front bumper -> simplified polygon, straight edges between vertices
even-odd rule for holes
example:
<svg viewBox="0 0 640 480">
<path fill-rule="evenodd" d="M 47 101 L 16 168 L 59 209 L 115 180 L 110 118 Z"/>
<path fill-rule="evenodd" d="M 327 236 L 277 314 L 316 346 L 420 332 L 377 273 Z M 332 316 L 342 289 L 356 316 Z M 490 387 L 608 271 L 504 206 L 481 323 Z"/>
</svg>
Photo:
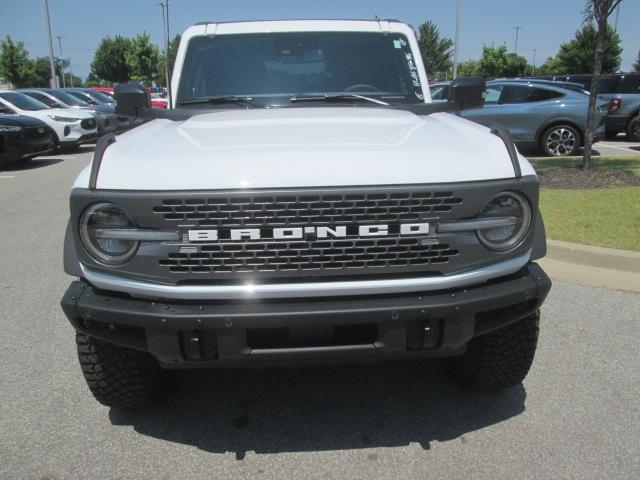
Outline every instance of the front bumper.
<svg viewBox="0 0 640 480">
<path fill-rule="evenodd" d="M 53 138 L 50 134 L 37 138 L 30 138 L 18 135 L 5 136 L 0 155 L 0 160 L 10 162 L 22 158 L 46 154 L 52 152 L 54 148 Z"/>
<path fill-rule="evenodd" d="M 537 264 L 531 263 L 514 274 L 476 286 L 446 291 L 312 299 L 286 299 L 239 301 L 158 301 L 135 299 L 125 295 L 98 290 L 84 281 L 73 282 L 62 299 L 62 308 L 76 330 L 105 341 L 152 353 L 165 368 L 251 366 L 275 364 L 324 363 L 448 356 L 462 353 L 470 339 L 524 318 L 539 309 L 551 286 L 551 280 Z"/>
</svg>

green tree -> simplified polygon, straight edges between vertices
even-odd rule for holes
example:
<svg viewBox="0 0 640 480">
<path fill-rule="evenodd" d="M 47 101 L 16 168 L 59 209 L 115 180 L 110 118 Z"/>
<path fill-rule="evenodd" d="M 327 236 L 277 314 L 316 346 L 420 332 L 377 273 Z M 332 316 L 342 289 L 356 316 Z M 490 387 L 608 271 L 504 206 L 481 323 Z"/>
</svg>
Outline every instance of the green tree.
<svg viewBox="0 0 640 480">
<path fill-rule="evenodd" d="M 618 59 L 615 69 L 619 64 L 620 51 L 616 56 L 613 51 L 605 53 L 605 49 L 613 48 L 611 49 L 619 48 L 619 36 L 614 31 L 617 42 L 615 45 L 607 44 L 611 29 L 608 25 L 608 18 L 622 1 L 620 0 L 587 0 L 584 12 L 584 19 L 586 26 L 596 24 L 597 28 L 597 32 L 591 52 L 591 62 L 593 77 L 590 91 L 588 112 L 585 133 L 583 163 L 583 168 L 588 169 L 591 167 L 591 151 L 595 121 L 597 93 L 597 86 L 602 69 L 607 67 L 613 69 L 613 62 L 605 67 L 605 58 L 611 60 L 612 56 Z M 604 71 L 612 71 L 608 69 Z"/>
<path fill-rule="evenodd" d="M 131 39 L 118 35 L 113 38 L 107 37 L 102 39 L 95 52 L 93 60 L 91 64 L 91 72 L 98 78 L 114 83 L 119 83 L 128 81 L 131 77 L 131 69 L 125 57 L 131 48 Z"/>
<path fill-rule="evenodd" d="M 49 57 L 39 57 L 31 61 L 33 65 L 31 76 L 29 80 L 29 86 L 38 87 L 49 87 L 51 84 L 51 74 Z M 61 66 L 58 61 L 54 64 L 56 76 L 61 79 Z"/>
<path fill-rule="evenodd" d="M 640 74 L 640 50 L 639 50 L 635 64 L 633 66 L 635 72 L 639 72 Z"/>
<path fill-rule="evenodd" d="M 106 81 L 101 79 L 92 72 L 90 72 L 83 83 L 86 87 L 103 87 L 110 86 L 110 83 Z M 75 85 L 75 81 L 74 79 L 74 83 Z"/>
<path fill-rule="evenodd" d="M 508 77 L 516 77 L 523 76 L 531 68 L 528 64 L 525 58 L 514 53 L 507 53 L 507 47 L 503 45 L 496 47 L 489 47 L 485 45 L 479 62 L 480 68 L 479 74 L 489 78 Z"/>
<path fill-rule="evenodd" d="M 148 34 L 144 33 L 136 36 L 131 42 L 130 47 L 126 54 L 126 61 L 131 73 L 131 79 L 139 81 L 150 81 L 162 74 L 159 70 L 160 56 L 158 47 L 151 43 Z"/>
<path fill-rule="evenodd" d="M 550 75 L 554 76 L 556 75 L 560 75 L 564 73 L 564 67 L 555 55 L 554 57 L 548 57 L 544 63 L 539 67 L 537 67 L 535 71 L 536 75 Z"/>
<path fill-rule="evenodd" d="M 476 76 L 481 75 L 480 62 L 477 60 L 473 60 L 471 59 L 466 61 L 459 64 L 458 67 L 458 76 Z"/>
<path fill-rule="evenodd" d="M 557 57 L 560 64 L 562 65 L 563 73 L 570 74 L 582 74 L 593 71 L 594 63 L 594 57 L 596 50 L 596 45 L 599 35 L 599 31 L 593 23 L 589 22 L 576 32 L 573 39 L 561 45 Z M 601 72 L 608 73 L 616 72 L 620 67 L 622 50 L 620 37 L 613 27 L 605 23 L 603 27 L 603 33 L 602 40 L 603 44 L 602 65 Z"/>
<path fill-rule="evenodd" d="M 33 74 L 34 64 L 29 59 L 29 54 L 25 47 L 23 42 L 14 42 L 9 35 L 4 40 L 0 42 L 0 76 L 4 77 L 16 87 L 27 87 Z"/>
<path fill-rule="evenodd" d="M 452 69 L 453 65 L 452 59 L 453 51 L 453 41 L 449 38 L 441 37 L 439 30 L 435 24 L 430 21 L 427 21 L 419 26 L 418 32 L 419 34 L 418 42 L 421 55 L 428 77 L 434 79 L 447 77 L 448 72 Z"/>
</svg>

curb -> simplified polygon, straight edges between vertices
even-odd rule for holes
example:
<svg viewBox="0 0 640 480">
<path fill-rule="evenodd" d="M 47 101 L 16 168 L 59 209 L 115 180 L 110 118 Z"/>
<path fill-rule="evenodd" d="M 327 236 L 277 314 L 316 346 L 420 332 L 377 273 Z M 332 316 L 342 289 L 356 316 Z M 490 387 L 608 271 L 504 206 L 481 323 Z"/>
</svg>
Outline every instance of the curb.
<svg viewBox="0 0 640 480">
<path fill-rule="evenodd" d="M 561 280 L 579 284 L 627 291 L 640 293 L 640 252 L 636 252 L 602 247 L 589 246 L 554 240 L 547 240 L 548 256 L 539 262 L 551 277 Z"/>
</svg>

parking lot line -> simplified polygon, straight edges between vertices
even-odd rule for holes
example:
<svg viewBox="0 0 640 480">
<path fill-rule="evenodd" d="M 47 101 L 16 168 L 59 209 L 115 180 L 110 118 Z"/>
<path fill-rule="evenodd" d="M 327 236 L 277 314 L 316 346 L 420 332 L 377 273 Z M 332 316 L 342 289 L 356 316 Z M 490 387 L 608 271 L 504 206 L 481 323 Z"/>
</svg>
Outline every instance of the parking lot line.
<svg viewBox="0 0 640 480">
<path fill-rule="evenodd" d="M 629 148 L 626 148 L 605 143 L 600 143 L 600 145 L 609 148 L 611 148 L 628 152 L 633 153 L 639 153 L 635 150 L 633 150 Z"/>
<path fill-rule="evenodd" d="M 11 176 L 7 175 L 8 176 L 0 176 L 0 179 L 2 179 L 15 178 L 15 176 Z"/>
</svg>

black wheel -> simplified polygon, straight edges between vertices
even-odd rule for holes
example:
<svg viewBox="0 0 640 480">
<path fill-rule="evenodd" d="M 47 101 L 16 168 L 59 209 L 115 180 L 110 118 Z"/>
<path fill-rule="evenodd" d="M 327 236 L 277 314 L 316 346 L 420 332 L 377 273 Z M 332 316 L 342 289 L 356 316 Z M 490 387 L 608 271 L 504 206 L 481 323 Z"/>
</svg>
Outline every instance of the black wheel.
<svg viewBox="0 0 640 480">
<path fill-rule="evenodd" d="M 84 378 L 96 400 L 109 407 L 134 408 L 146 406 L 158 401 L 166 395 L 169 389 L 169 374 L 161 369 L 156 360 L 150 354 L 104 342 L 84 334 L 76 333 L 76 340 L 78 355 Z"/>
<path fill-rule="evenodd" d="M 626 131 L 627 141 L 640 141 L 640 115 L 637 115 L 629 121 Z"/>
<path fill-rule="evenodd" d="M 574 127 L 567 125 L 556 125 L 547 129 L 543 134 L 540 141 L 540 145 L 544 153 L 548 156 L 567 156 L 576 155 L 581 145 L 581 135 Z"/>
<path fill-rule="evenodd" d="M 539 313 L 536 314 L 500 329 L 482 336 L 474 338 L 470 343 L 464 355 L 446 360 L 446 367 L 448 372 L 456 382 L 464 387 L 487 391 L 496 391 L 505 389 L 521 383 L 529 371 L 534 357 L 537 344 L 539 325 Z"/>
</svg>

